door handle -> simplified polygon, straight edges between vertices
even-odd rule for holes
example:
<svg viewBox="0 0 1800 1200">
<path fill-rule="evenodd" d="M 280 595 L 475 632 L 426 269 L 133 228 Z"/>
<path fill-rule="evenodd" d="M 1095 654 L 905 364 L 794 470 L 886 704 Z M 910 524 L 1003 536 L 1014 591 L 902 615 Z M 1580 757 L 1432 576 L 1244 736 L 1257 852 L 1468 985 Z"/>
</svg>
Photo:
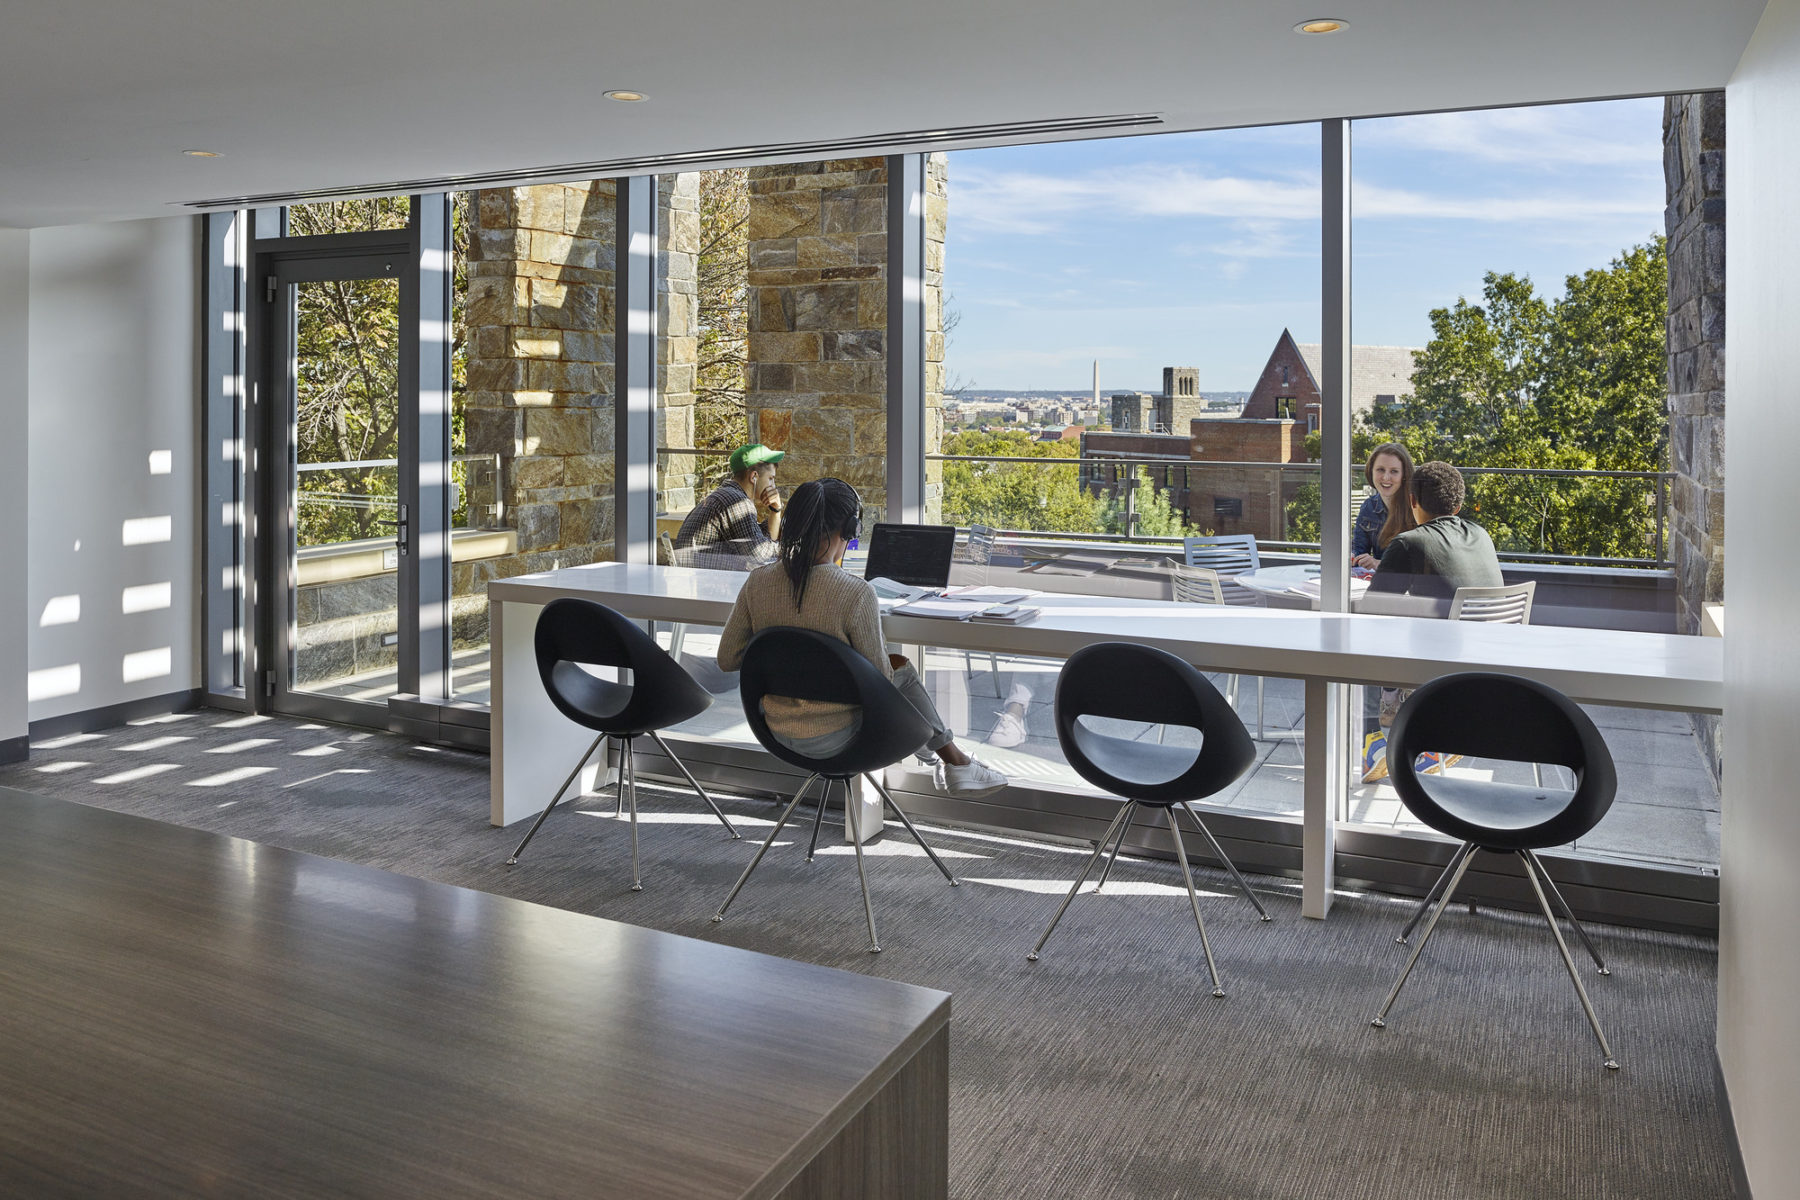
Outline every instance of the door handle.
<svg viewBox="0 0 1800 1200">
<path fill-rule="evenodd" d="M 397 520 L 376 520 L 376 524 L 395 528 L 396 532 L 395 539 L 398 552 L 401 556 L 407 556 L 409 552 L 409 537 L 410 525 L 407 505 L 402 503 L 397 506 Z"/>
</svg>

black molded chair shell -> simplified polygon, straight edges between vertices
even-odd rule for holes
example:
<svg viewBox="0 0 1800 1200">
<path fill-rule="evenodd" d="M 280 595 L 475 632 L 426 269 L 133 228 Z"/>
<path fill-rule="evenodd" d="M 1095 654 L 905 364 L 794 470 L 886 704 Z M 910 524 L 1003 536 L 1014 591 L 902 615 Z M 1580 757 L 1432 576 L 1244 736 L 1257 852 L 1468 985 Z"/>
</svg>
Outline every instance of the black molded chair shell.
<svg viewBox="0 0 1800 1200">
<path fill-rule="evenodd" d="M 624 737 L 634 737 L 686 721 L 709 708 L 713 699 L 651 636 L 621 614 L 596 602 L 564 597 L 546 605 L 536 624 L 534 646 L 540 676 L 553 705 L 572 721 L 597 732 Z M 630 684 L 606 681 L 582 669 L 583 665 L 625 668 L 633 672 Z"/>
<path fill-rule="evenodd" d="M 760 744 L 782 761 L 829 778 L 845 778 L 887 767 L 921 748 L 931 736 L 931 726 L 881 671 L 847 643 L 815 631 L 778 626 L 756 634 L 747 646 L 740 670 L 740 691 L 745 717 Z M 850 704 L 860 707 L 859 730 L 849 745 L 831 758 L 814 759 L 798 753 L 774 737 L 762 712 L 762 700 L 768 696 Z"/>
<path fill-rule="evenodd" d="M 1618 784 L 1613 759 L 1600 733 L 1588 715 L 1559 691 L 1534 681 L 1501 673 L 1471 672 L 1443 676 L 1415 690 L 1398 712 L 1388 735 L 1389 776 L 1404 805 L 1424 824 L 1450 837 L 1494 851 L 1536 850 L 1571 843 L 1596 826 L 1612 805 Z M 1478 758 L 1554 764 L 1571 770 L 1576 782 L 1575 790 L 1419 775 L 1415 767 L 1416 755 L 1429 751 Z"/>
<path fill-rule="evenodd" d="M 1103 790 L 1142 803 L 1166 806 L 1205 798 L 1223 790 L 1246 772 L 1257 757 L 1254 744 L 1232 707 L 1198 669 L 1171 653 L 1131 643 L 1097 643 L 1081 649 L 1065 663 L 1056 686 L 1055 715 L 1058 737 L 1068 762 L 1084 780 Z M 1101 734 L 1078 723 L 1085 716 L 1190 727 L 1200 730 L 1203 744 L 1198 748 L 1154 744 Z"/>
</svg>

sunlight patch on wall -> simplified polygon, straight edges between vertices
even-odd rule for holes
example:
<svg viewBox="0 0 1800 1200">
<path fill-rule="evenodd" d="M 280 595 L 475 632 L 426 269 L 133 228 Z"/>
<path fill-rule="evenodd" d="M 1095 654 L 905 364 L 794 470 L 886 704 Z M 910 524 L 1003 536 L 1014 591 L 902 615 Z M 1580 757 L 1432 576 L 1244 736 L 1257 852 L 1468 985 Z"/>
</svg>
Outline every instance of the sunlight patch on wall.
<svg viewBox="0 0 1800 1200">
<path fill-rule="evenodd" d="M 81 602 L 79 593 L 52 597 L 45 604 L 39 623 L 40 628 L 77 623 L 80 617 Z"/>
<path fill-rule="evenodd" d="M 166 646 L 153 649 L 128 653 L 122 659 L 122 681 L 128 683 L 169 676 L 172 672 L 172 647 Z"/>
<path fill-rule="evenodd" d="M 81 688 L 81 668 L 79 663 L 39 669 L 28 673 L 27 689 L 29 701 L 37 701 L 78 694 Z"/>
<path fill-rule="evenodd" d="M 126 614 L 166 609 L 172 606 L 172 585 L 169 581 L 149 584 L 129 586 L 123 589 L 121 597 L 121 611 Z"/>
<path fill-rule="evenodd" d="M 122 545 L 127 546 L 172 542 L 172 517 L 165 515 L 126 519 L 122 524 Z"/>
</svg>

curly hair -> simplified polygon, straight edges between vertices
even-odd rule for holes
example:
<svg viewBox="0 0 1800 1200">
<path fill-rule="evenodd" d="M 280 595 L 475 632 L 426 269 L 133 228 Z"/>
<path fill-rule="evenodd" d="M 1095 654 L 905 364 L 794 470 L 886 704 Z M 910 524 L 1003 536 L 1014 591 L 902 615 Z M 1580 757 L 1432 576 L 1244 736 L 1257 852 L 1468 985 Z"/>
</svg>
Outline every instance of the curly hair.
<svg viewBox="0 0 1800 1200">
<path fill-rule="evenodd" d="M 1456 514 L 1462 506 L 1466 495 L 1465 483 L 1458 469 L 1446 462 L 1432 461 L 1418 466 L 1413 473 L 1412 494 L 1414 502 L 1432 518 Z"/>
</svg>

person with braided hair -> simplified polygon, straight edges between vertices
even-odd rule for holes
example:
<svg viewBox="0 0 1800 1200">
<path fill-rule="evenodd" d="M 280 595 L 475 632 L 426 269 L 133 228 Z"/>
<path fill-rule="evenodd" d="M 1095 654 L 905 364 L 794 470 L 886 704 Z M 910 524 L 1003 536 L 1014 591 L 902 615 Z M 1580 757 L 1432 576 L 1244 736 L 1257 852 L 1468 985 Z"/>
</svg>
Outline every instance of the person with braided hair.
<svg viewBox="0 0 1800 1200">
<path fill-rule="evenodd" d="M 888 653 L 882 634 L 879 603 L 873 586 L 840 566 L 849 542 L 859 535 L 862 507 L 855 489 L 840 479 L 826 478 L 801 484 L 787 499 L 776 561 L 750 572 L 721 635 L 717 657 L 719 667 L 727 672 L 739 669 L 745 649 L 756 632 L 776 626 L 809 629 L 848 643 L 884 673 L 929 724 L 933 732 L 920 752 L 935 758 L 935 782 L 939 789 L 964 798 L 987 795 L 1007 785 L 1006 777 L 963 752 L 935 708 L 916 667 L 906 657 Z M 772 696 L 764 698 L 764 715 L 772 735 L 802 754 L 823 759 L 841 750 L 855 735 L 860 714 L 855 705 Z"/>
</svg>

